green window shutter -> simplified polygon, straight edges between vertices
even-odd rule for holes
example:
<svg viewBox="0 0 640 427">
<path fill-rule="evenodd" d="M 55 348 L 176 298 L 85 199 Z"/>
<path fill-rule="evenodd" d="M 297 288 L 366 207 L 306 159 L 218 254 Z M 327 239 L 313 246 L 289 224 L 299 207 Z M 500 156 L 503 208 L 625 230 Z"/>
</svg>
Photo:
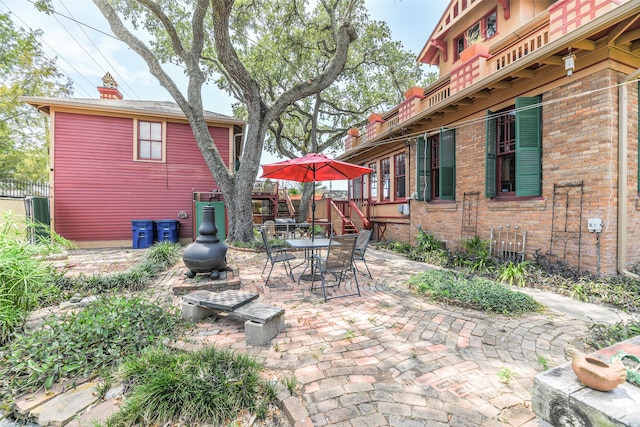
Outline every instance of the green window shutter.
<svg viewBox="0 0 640 427">
<path fill-rule="evenodd" d="M 441 200 L 455 200 L 455 177 L 456 173 L 455 166 L 455 129 L 443 129 L 440 133 L 440 147 L 439 145 L 440 163 L 439 196 Z"/>
<path fill-rule="evenodd" d="M 427 168 L 428 163 L 426 162 L 425 157 L 427 149 L 426 144 L 426 139 L 423 135 L 417 138 L 416 148 L 417 152 L 417 165 L 416 169 L 417 173 L 417 180 L 416 178 L 417 186 L 417 200 L 422 201 L 426 200 L 425 197 L 425 192 Z"/>
<path fill-rule="evenodd" d="M 493 111 L 487 110 L 486 117 L 486 153 L 485 176 L 485 197 L 490 198 L 496 197 L 496 178 L 497 167 L 496 164 L 496 119 L 493 115 Z"/>
<path fill-rule="evenodd" d="M 425 201 L 431 201 L 433 192 L 432 191 L 431 171 L 432 169 L 432 160 L 431 156 L 432 152 L 432 148 L 431 147 L 432 143 L 430 138 L 427 137 L 425 145 L 425 155 L 424 159 L 425 171 L 425 185 L 424 192 L 423 196 Z"/>
<path fill-rule="evenodd" d="M 541 110 L 539 106 L 533 107 L 540 104 L 540 97 L 521 97 L 516 99 L 516 196 L 541 196 L 541 127 L 540 114 Z"/>
</svg>

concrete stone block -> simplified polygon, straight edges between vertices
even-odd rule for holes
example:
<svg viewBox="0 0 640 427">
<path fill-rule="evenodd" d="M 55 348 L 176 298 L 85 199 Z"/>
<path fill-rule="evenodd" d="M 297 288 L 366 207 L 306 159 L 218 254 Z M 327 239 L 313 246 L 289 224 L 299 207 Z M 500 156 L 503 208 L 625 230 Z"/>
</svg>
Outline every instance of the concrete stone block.
<svg viewBox="0 0 640 427">
<path fill-rule="evenodd" d="M 31 411 L 30 416 L 37 424 L 44 426 L 51 426 L 58 427 L 65 426 L 75 417 L 77 413 L 92 405 L 97 399 L 95 391 L 97 384 L 90 381 L 70 390 L 43 404 Z"/>
<path fill-rule="evenodd" d="M 186 320 L 195 322 L 215 314 L 214 310 L 186 302 L 182 302 L 182 317 Z"/>
<path fill-rule="evenodd" d="M 298 398 L 294 396 L 291 396 L 283 400 L 284 411 L 287 415 L 287 417 L 292 426 L 297 427 L 313 427 L 313 423 L 306 408 Z"/>
<path fill-rule="evenodd" d="M 285 325 L 284 314 L 275 317 L 263 324 L 254 322 L 250 320 L 246 320 L 244 328 L 245 336 L 245 340 L 247 344 L 263 346 L 261 345 L 268 345 L 272 339 L 278 335 L 284 329 Z"/>
<path fill-rule="evenodd" d="M 71 421 L 67 426 L 70 427 L 83 427 L 90 426 L 105 422 L 107 419 L 120 410 L 120 400 L 112 399 L 99 403 L 88 411 L 84 413 L 78 418 Z"/>
</svg>

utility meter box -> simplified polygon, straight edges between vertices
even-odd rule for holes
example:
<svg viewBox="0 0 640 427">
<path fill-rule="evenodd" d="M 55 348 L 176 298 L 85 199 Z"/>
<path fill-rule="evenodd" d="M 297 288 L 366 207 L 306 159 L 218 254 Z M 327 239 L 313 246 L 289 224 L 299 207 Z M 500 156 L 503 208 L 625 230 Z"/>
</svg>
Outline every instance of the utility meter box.
<svg viewBox="0 0 640 427">
<path fill-rule="evenodd" d="M 598 218 L 590 218 L 592 219 L 588 219 L 588 228 L 589 232 L 596 233 L 602 233 L 603 223 L 602 219 Z"/>
</svg>

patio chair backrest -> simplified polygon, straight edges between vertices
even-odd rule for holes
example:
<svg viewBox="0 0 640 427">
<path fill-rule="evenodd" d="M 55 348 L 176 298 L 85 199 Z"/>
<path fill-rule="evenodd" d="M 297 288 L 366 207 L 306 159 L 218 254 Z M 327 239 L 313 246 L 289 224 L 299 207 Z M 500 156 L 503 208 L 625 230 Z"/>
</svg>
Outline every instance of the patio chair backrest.
<svg viewBox="0 0 640 427">
<path fill-rule="evenodd" d="M 266 227 L 262 226 L 264 227 L 260 227 L 260 231 L 262 236 L 263 242 L 267 256 L 270 260 L 272 257 L 272 250 L 271 246 L 269 242 L 269 239 Z"/>
<path fill-rule="evenodd" d="M 275 222 L 271 220 L 266 220 L 268 221 L 264 221 L 262 228 L 266 230 L 267 234 L 267 238 L 268 237 L 274 238 L 276 234 Z"/>
<path fill-rule="evenodd" d="M 364 256 L 364 252 L 365 253 L 372 235 L 372 229 L 364 229 L 359 232 L 356 242 L 355 247 L 356 252 L 361 256 Z"/>
<path fill-rule="evenodd" d="M 341 271 L 345 271 L 351 268 L 357 235 L 358 234 L 348 234 L 346 235 L 333 236 L 332 235 L 327 253 L 325 267 L 326 271 L 334 272 Z"/>
</svg>

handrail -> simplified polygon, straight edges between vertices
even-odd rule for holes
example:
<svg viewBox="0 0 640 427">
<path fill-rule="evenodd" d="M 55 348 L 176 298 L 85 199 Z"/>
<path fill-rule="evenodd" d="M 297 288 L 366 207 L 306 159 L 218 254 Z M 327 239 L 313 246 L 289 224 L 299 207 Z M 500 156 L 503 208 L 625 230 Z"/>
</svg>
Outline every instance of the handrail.
<svg viewBox="0 0 640 427">
<path fill-rule="evenodd" d="M 289 194 L 288 191 L 287 192 L 285 188 L 284 193 L 284 198 L 285 200 L 291 216 L 294 217 L 296 216 L 296 211 Z"/>
<path fill-rule="evenodd" d="M 349 220 L 342 212 L 334 202 L 332 199 L 325 199 L 329 201 L 328 202 L 330 211 L 329 220 L 332 224 L 333 230 L 336 234 L 342 235 L 345 231 L 345 225 Z M 332 215 L 333 212 L 337 215 Z"/>
<path fill-rule="evenodd" d="M 353 200 L 349 200 L 349 203 L 351 215 L 350 217 L 352 222 L 358 230 L 367 229 L 371 228 L 370 222 L 364 213 L 361 211 L 359 207 Z"/>
</svg>

